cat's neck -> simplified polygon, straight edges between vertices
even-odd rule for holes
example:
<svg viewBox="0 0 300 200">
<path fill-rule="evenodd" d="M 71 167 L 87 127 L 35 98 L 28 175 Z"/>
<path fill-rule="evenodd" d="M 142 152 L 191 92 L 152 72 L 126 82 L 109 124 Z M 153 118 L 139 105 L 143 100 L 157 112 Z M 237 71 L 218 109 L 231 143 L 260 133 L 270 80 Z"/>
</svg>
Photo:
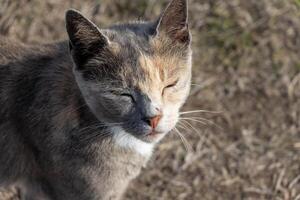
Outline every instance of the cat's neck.
<svg viewBox="0 0 300 200">
<path fill-rule="evenodd" d="M 151 143 L 147 143 L 136 138 L 130 134 L 125 132 L 122 128 L 118 127 L 115 127 L 111 129 L 112 131 L 113 139 L 114 141 L 120 148 L 129 149 L 143 156 L 148 159 L 152 154 L 153 152 L 154 146 L 155 145 Z"/>
</svg>

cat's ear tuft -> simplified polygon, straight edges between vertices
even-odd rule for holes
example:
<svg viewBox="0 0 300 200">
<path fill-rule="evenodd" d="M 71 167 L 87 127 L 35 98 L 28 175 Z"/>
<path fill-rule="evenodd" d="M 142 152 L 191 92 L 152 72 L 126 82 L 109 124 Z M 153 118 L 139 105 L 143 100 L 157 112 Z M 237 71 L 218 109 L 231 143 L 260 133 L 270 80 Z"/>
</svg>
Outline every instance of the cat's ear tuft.
<svg viewBox="0 0 300 200">
<path fill-rule="evenodd" d="M 162 14 L 157 23 L 156 31 L 158 35 L 163 33 L 165 34 L 173 40 L 181 43 L 188 44 L 190 43 L 191 36 L 190 35 L 188 24 L 188 4 L 187 0 L 172 0 Z"/>
<path fill-rule="evenodd" d="M 90 21 L 77 11 L 73 9 L 67 11 L 65 17 L 66 23 L 66 27 L 70 42 L 71 47 L 69 48 L 82 51 L 87 51 L 84 53 L 96 53 L 95 51 L 99 50 L 108 44 L 108 40 L 100 31 L 95 24 Z"/>
</svg>

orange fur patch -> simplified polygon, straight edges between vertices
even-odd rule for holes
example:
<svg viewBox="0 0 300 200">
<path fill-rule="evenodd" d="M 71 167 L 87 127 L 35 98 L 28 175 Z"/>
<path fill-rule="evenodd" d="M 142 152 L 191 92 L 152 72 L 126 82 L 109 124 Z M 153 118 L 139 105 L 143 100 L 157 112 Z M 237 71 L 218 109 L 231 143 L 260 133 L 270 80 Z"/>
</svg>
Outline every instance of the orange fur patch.
<svg viewBox="0 0 300 200">
<path fill-rule="evenodd" d="M 181 56 L 176 56 L 169 54 L 155 54 L 151 56 L 141 55 L 139 58 L 140 67 L 142 68 L 144 72 L 147 77 L 145 82 L 140 82 L 138 86 L 141 90 L 149 96 L 151 100 L 156 101 L 162 102 L 162 100 L 166 102 L 166 101 L 170 103 L 174 103 L 179 99 L 177 95 L 184 95 L 185 91 L 186 90 L 175 92 L 172 94 L 167 95 L 167 97 L 162 96 L 163 89 L 167 86 L 177 81 L 178 79 L 189 75 L 190 67 L 188 65 L 188 61 L 181 59 Z M 156 43 L 156 48 L 159 48 L 159 44 Z"/>
</svg>

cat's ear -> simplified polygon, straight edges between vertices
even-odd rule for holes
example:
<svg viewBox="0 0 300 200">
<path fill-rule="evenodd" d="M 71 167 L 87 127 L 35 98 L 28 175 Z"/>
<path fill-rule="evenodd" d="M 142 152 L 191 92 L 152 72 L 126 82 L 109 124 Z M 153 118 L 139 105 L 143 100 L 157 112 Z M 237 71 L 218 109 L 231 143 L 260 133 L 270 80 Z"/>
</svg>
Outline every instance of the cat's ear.
<svg viewBox="0 0 300 200">
<path fill-rule="evenodd" d="M 93 23 L 77 11 L 72 9 L 73 10 L 68 10 L 66 13 L 66 27 L 70 42 L 70 47 L 73 51 L 74 50 L 83 55 L 86 55 L 98 53 L 104 47 L 109 44 L 108 38 L 102 34 L 98 27 Z"/>
<path fill-rule="evenodd" d="M 164 34 L 171 38 L 172 40 L 185 44 L 189 44 L 191 38 L 188 25 L 188 4 L 187 0 L 172 0 L 169 4 L 165 10 L 161 15 L 156 25 L 156 33 L 157 35 Z"/>
</svg>

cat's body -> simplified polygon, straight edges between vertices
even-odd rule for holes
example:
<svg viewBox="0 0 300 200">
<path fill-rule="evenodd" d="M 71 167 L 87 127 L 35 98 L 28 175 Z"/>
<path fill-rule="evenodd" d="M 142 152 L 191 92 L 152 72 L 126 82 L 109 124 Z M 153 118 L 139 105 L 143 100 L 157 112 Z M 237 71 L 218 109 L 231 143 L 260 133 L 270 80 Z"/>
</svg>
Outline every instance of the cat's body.
<svg viewBox="0 0 300 200">
<path fill-rule="evenodd" d="M 176 123 L 179 109 L 185 100 L 189 90 L 190 64 L 189 34 L 186 28 L 186 2 L 182 0 L 174 0 L 157 23 L 138 23 L 116 26 L 101 31 L 75 11 L 68 11 L 66 19 L 70 42 L 63 42 L 55 44 L 31 46 L 16 43 L 0 38 L 0 186 L 15 185 L 21 188 L 25 200 L 74 200 L 119 199 L 124 192 L 129 182 L 139 174 L 141 169 L 147 162 L 151 155 L 153 147 Z M 168 31 L 166 22 L 174 15 L 180 29 L 174 31 L 174 27 Z M 156 37 L 158 30 L 165 36 Z M 170 65 L 167 69 L 161 69 L 162 65 Z M 175 14 L 168 14 L 168 10 L 173 11 Z M 160 82 L 165 85 L 158 88 Z"/>
<path fill-rule="evenodd" d="M 0 147 L 1 156 L 0 161 L 0 173 L 1 181 L 6 180 L 3 184 L 15 183 L 29 186 L 38 190 L 40 186 L 52 190 L 60 191 L 59 198 L 54 196 L 50 199 L 110 199 L 107 197 L 121 195 L 130 180 L 138 175 L 141 167 L 145 165 L 150 155 L 143 155 L 130 149 L 124 149 L 115 143 L 111 135 L 106 134 L 102 137 L 93 137 L 96 131 L 101 131 L 101 127 L 96 130 L 95 124 L 96 120 L 84 103 L 72 72 L 73 64 L 71 58 L 68 54 L 68 42 L 50 45 L 27 47 L 23 45 L 11 47 L 11 41 L 2 41 L 0 51 L 0 77 L 0 91 L 1 95 L 0 102 L 1 107 L 0 128 L 1 132 Z M 81 192 L 87 189 L 86 193 Z M 73 191 L 68 194 L 68 190 Z"/>
</svg>

